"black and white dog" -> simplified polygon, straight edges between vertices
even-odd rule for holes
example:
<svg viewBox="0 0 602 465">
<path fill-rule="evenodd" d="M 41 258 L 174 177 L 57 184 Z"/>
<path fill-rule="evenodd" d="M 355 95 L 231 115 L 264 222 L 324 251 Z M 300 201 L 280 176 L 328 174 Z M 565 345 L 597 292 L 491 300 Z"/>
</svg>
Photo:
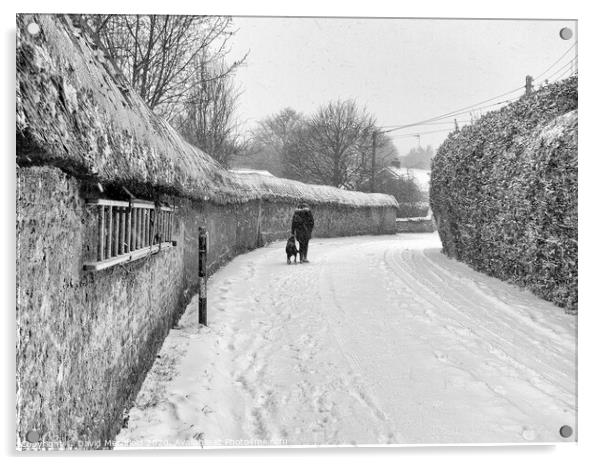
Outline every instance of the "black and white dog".
<svg viewBox="0 0 602 465">
<path fill-rule="evenodd" d="M 294 262 L 296 265 L 297 261 L 296 259 L 297 257 L 298 249 L 297 249 L 295 240 L 295 236 L 290 236 L 286 244 L 286 248 L 285 249 L 287 257 L 287 264 L 291 264 L 291 257 L 294 256 Z"/>
</svg>

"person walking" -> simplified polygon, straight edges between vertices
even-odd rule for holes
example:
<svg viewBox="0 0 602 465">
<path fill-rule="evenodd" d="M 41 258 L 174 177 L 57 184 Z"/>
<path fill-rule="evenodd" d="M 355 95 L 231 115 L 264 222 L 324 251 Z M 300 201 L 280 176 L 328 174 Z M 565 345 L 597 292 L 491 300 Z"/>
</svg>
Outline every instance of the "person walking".
<svg viewBox="0 0 602 465">
<path fill-rule="evenodd" d="M 307 263 L 308 244 L 311 236 L 314 225 L 314 219 L 311 211 L 309 207 L 306 203 L 300 203 L 294 213 L 292 221 L 291 232 L 296 238 L 299 244 L 300 263 Z"/>
</svg>

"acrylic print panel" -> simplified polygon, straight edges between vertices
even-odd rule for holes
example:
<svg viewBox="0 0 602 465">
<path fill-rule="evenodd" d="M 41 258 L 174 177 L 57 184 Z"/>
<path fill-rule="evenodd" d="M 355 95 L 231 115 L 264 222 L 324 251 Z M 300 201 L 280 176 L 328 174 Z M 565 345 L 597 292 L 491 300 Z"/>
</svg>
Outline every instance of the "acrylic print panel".
<svg viewBox="0 0 602 465">
<path fill-rule="evenodd" d="M 32 450 L 455 444 L 576 442 L 577 270 L 577 22 L 573 20 L 528 20 L 21 14 L 17 16 L 17 448 Z"/>
</svg>

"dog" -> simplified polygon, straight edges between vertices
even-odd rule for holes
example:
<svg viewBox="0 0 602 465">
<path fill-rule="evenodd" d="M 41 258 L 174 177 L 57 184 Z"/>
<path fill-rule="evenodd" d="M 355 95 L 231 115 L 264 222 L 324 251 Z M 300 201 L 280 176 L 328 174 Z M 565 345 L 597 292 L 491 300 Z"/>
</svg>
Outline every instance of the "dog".
<svg viewBox="0 0 602 465">
<path fill-rule="evenodd" d="M 286 248 L 285 249 L 287 257 L 287 264 L 291 264 L 291 257 L 294 256 L 294 261 L 295 265 L 297 262 L 297 258 L 298 250 L 296 246 L 295 240 L 295 236 L 290 236 L 286 244 Z"/>
</svg>

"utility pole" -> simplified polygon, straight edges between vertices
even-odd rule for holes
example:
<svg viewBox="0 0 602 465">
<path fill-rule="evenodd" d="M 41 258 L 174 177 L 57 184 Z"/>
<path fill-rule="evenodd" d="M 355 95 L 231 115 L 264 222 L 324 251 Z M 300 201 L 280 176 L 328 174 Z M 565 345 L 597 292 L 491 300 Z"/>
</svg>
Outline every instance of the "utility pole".
<svg viewBox="0 0 602 465">
<path fill-rule="evenodd" d="M 533 88 L 533 77 L 529 75 L 527 75 L 526 78 L 526 83 L 525 88 L 526 90 L 525 95 L 529 96 L 532 92 Z"/>
<path fill-rule="evenodd" d="M 375 175 L 376 153 L 376 140 L 377 132 L 375 129 L 372 133 L 372 154 L 371 175 L 371 192 L 375 192 Z"/>
</svg>

